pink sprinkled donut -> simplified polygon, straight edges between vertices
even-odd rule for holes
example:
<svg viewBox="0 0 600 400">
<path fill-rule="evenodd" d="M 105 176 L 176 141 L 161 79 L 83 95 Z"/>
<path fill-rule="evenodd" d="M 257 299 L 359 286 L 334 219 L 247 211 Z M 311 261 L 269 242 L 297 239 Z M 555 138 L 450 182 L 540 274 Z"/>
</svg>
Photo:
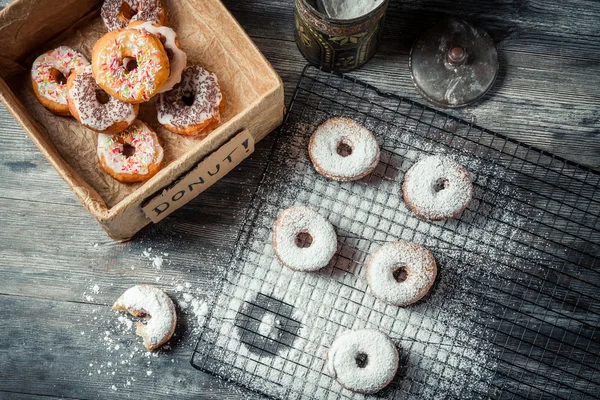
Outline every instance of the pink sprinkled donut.
<svg viewBox="0 0 600 400">
<path fill-rule="evenodd" d="M 203 136 L 207 134 L 219 124 L 225 102 L 224 97 L 215 74 L 210 72 L 199 66 L 190 66 L 183 71 L 181 82 L 170 91 L 161 94 L 156 104 L 159 122 L 167 129 L 178 134 L 189 136 Z"/>
<path fill-rule="evenodd" d="M 71 116 L 67 103 L 67 79 L 72 72 L 90 64 L 83 55 L 69 47 L 62 46 L 41 55 L 34 61 L 31 72 L 31 80 L 34 91 L 41 104 L 48 109 L 58 115 L 67 116 Z"/>
<path fill-rule="evenodd" d="M 124 28 L 132 21 L 148 21 L 154 23 L 158 23 L 162 25 L 167 25 L 167 14 L 165 8 L 160 0 L 105 0 L 101 9 L 101 16 L 108 30 L 111 31 Z"/>
<path fill-rule="evenodd" d="M 473 193 L 473 185 L 468 171 L 461 165 L 449 157 L 437 155 L 422 158 L 406 172 L 402 188 L 404 200 L 408 207 L 421 219 L 436 221 L 457 218 L 470 203 Z"/>
<path fill-rule="evenodd" d="M 70 112 L 81 124 L 90 129 L 100 133 L 109 134 L 115 134 L 123 131 L 135 121 L 139 109 L 139 105 L 126 103 L 110 96 L 98 86 L 93 76 L 91 66 L 87 66 L 85 69 L 77 71 L 70 76 L 67 82 L 67 100 Z"/>
<path fill-rule="evenodd" d="M 431 252 L 418 244 L 400 241 L 385 244 L 376 250 L 370 258 L 367 265 L 366 276 L 369 287 L 374 296 L 387 303 L 397 306 L 404 306 L 414 303 L 426 295 L 434 282 L 437 274 L 437 268 L 435 260 Z"/>
<path fill-rule="evenodd" d="M 163 167 L 164 153 L 159 139 L 155 132 L 140 120 L 136 120 L 132 125 L 123 132 L 115 135 L 99 134 L 97 152 L 101 166 L 111 176 L 121 182 L 128 183 L 146 181 L 156 174 Z"/>
</svg>

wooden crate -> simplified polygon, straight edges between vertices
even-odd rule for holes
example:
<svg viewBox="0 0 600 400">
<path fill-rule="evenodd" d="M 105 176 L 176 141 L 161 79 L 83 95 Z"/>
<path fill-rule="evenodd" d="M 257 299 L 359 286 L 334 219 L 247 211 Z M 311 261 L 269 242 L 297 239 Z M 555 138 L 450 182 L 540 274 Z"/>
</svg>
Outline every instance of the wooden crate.
<svg viewBox="0 0 600 400">
<path fill-rule="evenodd" d="M 155 129 L 165 144 L 165 167 L 149 181 L 137 184 L 122 184 L 109 177 L 102 169 L 96 159 L 97 134 L 81 126 L 75 119 L 56 116 L 42 107 L 35 97 L 30 82 L 29 73 L 32 62 L 42 52 L 60 45 L 70 45 L 90 58 L 93 45 L 106 31 L 99 14 L 102 0 L 17 0 L 0 12 L 0 98 L 9 111 L 110 237 L 116 240 L 126 240 L 152 221 L 156 222 L 188 201 L 217 180 L 253 151 L 253 143 L 260 140 L 281 123 L 284 112 L 284 94 L 281 79 L 236 21 L 219 0 L 163 0 L 169 14 L 169 25 L 177 31 L 183 50 L 188 54 L 188 64 L 198 64 L 216 73 L 226 99 L 221 125 L 204 140 L 186 138 L 169 132 L 156 121 L 154 101 L 142 105 L 139 118 Z"/>
</svg>

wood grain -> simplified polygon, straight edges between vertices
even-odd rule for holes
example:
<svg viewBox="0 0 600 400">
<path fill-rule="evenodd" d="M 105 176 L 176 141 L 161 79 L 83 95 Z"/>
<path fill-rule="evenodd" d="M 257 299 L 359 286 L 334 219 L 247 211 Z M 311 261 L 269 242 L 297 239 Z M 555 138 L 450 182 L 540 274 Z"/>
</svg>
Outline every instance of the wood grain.
<svg viewBox="0 0 600 400">
<path fill-rule="evenodd" d="M 0 327 L 0 399 L 96 398 L 180 398 L 235 399 L 260 398 L 191 368 L 188 362 L 193 338 L 188 325 L 189 314 L 181 311 L 180 343 L 173 343 L 172 350 L 151 359 L 154 373 L 147 377 L 144 363 L 136 358 L 130 372 L 121 370 L 112 375 L 91 373 L 90 362 L 104 364 L 114 361 L 102 340 L 103 329 L 113 327 L 116 316 L 108 307 L 121 292 L 133 284 L 154 281 L 158 275 L 165 287 L 172 288 L 173 282 L 190 281 L 202 296 L 209 293 L 219 270 L 227 267 L 228 256 L 243 222 L 244 211 L 260 179 L 273 142 L 272 137 L 257 145 L 256 153 L 223 180 L 163 222 L 142 231 L 135 240 L 124 244 L 112 243 L 81 206 L 74 195 L 36 149 L 5 109 L 0 107 L 0 211 L 2 226 L 0 233 L 0 307 L 3 311 Z M 481 103 L 452 112 L 483 126 L 595 168 L 600 167 L 600 2 L 580 0 L 465 1 L 391 0 L 383 44 L 374 59 L 354 75 L 385 90 L 422 102 L 409 79 L 408 56 L 412 44 L 420 31 L 444 15 L 464 15 L 489 32 L 498 44 L 501 66 L 498 81 Z M 223 1 L 281 75 L 288 103 L 305 62 L 293 40 L 292 0 L 266 0 L 244 1 L 227 0 Z M 170 254 L 159 272 L 141 252 L 150 247 Z M 133 332 L 119 332 L 118 341 L 131 350 L 141 345 Z M 90 302 L 84 296 L 93 283 L 103 288 Z M 121 385 L 130 375 L 140 379 L 133 385 L 112 390 L 112 384 Z"/>
</svg>

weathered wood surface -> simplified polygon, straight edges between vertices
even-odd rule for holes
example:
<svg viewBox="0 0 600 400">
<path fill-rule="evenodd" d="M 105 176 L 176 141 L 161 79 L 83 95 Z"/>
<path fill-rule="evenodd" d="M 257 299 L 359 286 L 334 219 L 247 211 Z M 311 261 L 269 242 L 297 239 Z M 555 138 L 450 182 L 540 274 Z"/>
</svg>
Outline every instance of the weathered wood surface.
<svg viewBox="0 0 600 400">
<path fill-rule="evenodd" d="M 179 337 L 171 350 L 151 359 L 153 375 L 145 375 L 145 359 L 136 356 L 129 369 L 113 374 L 93 373 L 89 363 L 107 364 L 115 359 L 102 342 L 105 326 L 115 317 L 109 306 L 121 292 L 135 283 L 154 282 L 158 275 L 162 282 L 190 282 L 203 294 L 209 292 L 219 268 L 225 268 L 230 251 L 243 220 L 244 210 L 261 176 L 273 139 L 269 138 L 257 146 L 257 153 L 208 191 L 158 225 L 146 229 L 133 241 L 120 245 L 109 240 L 3 107 L 0 111 L 0 217 L 0 309 L 0 399 L 83 398 L 248 398 L 248 392 L 192 369 L 188 362 L 194 335 L 186 328 L 189 315 L 183 311 Z M 454 112 L 479 124 L 592 167 L 600 167 L 600 2 L 575 0 L 487 2 L 482 0 L 450 1 L 391 0 L 383 46 L 372 62 L 354 75 L 387 91 L 420 100 L 411 83 L 407 62 L 411 44 L 424 26 L 447 14 L 466 15 L 492 34 L 499 47 L 501 63 L 500 77 L 489 95 L 479 104 Z M 293 42 L 292 0 L 228 1 L 224 2 L 282 76 L 288 101 L 305 62 Z M 141 253 L 148 246 L 170 255 L 159 273 Z M 140 343 L 131 331 L 118 337 L 123 345 L 139 349 Z M 83 296 L 94 283 L 102 287 L 91 302 Z M 137 381 L 126 388 L 121 384 L 131 375 Z M 117 391 L 110 389 L 114 383 L 120 384 Z"/>
</svg>

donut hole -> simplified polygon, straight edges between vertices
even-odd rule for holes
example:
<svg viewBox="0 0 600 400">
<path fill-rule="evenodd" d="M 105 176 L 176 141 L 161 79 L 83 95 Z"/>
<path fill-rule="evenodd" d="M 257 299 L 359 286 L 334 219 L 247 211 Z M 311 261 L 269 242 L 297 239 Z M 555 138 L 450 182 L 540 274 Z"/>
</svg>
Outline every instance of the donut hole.
<svg viewBox="0 0 600 400">
<path fill-rule="evenodd" d="M 97 89 L 95 93 L 96 98 L 100 104 L 107 104 L 110 100 L 110 95 L 103 90 L 101 89 Z"/>
<path fill-rule="evenodd" d="M 63 85 L 67 83 L 67 77 L 59 70 L 55 68 L 52 68 L 50 72 L 50 73 L 53 78 L 58 84 Z"/>
<path fill-rule="evenodd" d="M 136 58 L 126 57 L 123 60 L 123 65 L 126 71 L 126 72 L 130 72 L 134 71 L 138 68 L 138 64 Z"/>
<path fill-rule="evenodd" d="M 127 20 L 128 21 L 132 19 L 138 12 L 138 10 L 132 7 L 131 6 L 128 2 L 124 1 L 123 1 L 119 9 L 119 12 L 123 19 Z"/>
<path fill-rule="evenodd" d="M 135 154 L 136 150 L 135 147 L 127 143 L 124 143 L 123 145 L 123 149 L 122 154 L 127 158 L 131 157 Z"/>
<path fill-rule="evenodd" d="M 368 355 L 365 353 L 360 352 L 360 353 L 357 354 L 355 358 L 356 365 L 360 368 L 364 368 L 368 365 L 369 359 L 368 360 Z"/>
<path fill-rule="evenodd" d="M 185 93 L 182 98 L 183 103 L 187 106 L 192 106 L 194 102 L 195 98 L 195 95 L 192 93 Z"/>
<path fill-rule="evenodd" d="M 301 248 L 306 248 L 310 247 L 313 241 L 313 237 L 307 232 L 300 232 L 296 234 L 295 242 L 296 246 L 300 247 Z"/>
<path fill-rule="evenodd" d="M 337 154 L 343 157 L 346 157 L 352 154 L 353 150 L 353 148 L 350 144 L 343 140 L 338 143 L 336 150 Z"/>
<path fill-rule="evenodd" d="M 405 281 L 408 277 L 408 272 L 406 266 L 398 266 L 393 269 L 392 274 L 397 283 L 401 283 Z"/>
<path fill-rule="evenodd" d="M 448 179 L 444 178 L 439 178 L 434 185 L 434 190 L 436 193 L 448 188 L 449 187 L 449 183 Z"/>
</svg>

